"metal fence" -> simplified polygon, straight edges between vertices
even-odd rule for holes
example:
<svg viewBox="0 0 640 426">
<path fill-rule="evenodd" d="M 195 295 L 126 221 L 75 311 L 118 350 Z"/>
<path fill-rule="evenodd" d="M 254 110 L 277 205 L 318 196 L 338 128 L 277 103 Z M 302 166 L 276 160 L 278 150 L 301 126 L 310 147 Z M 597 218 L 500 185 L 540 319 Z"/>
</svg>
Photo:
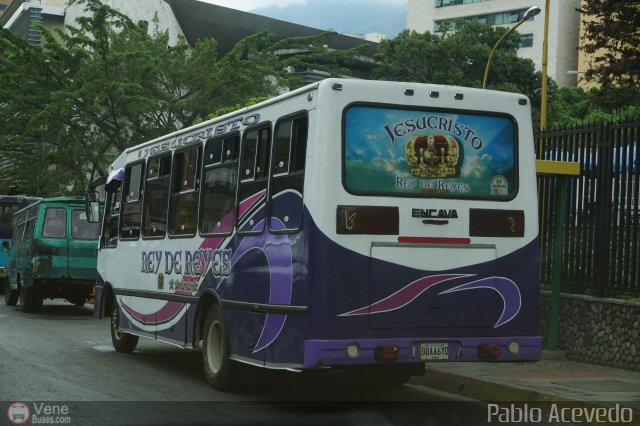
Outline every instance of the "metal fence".
<svg viewBox="0 0 640 426">
<path fill-rule="evenodd" d="M 538 178 L 541 234 L 541 270 L 543 283 L 551 281 L 554 262 L 560 262 L 562 291 L 590 294 L 597 296 L 618 296 L 622 294 L 640 295 L 640 216 L 639 212 L 640 162 L 640 120 L 630 122 L 601 124 L 542 132 L 536 135 L 536 151 L 538 159 L 551 160 L 576 161 L 580 163 L 580 176 L 542 176 Z M 564 212 L 559 211 L 560 204 L 555 197 L 561 185 L 566 185 L 566 208 Z M 562 239 L 562 259 L 553 259 L 553 247 L 557 237 Z M 561 235 L 554 227 L 557 213 L 564 216 L 564 231 Z"/>
</svg>

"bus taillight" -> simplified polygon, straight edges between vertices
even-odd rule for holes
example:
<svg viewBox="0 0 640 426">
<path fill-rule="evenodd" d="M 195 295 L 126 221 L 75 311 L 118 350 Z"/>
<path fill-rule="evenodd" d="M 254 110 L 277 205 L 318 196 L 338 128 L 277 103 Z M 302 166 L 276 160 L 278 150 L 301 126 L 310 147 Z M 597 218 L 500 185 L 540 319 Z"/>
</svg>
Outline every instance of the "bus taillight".
<svg viewBox="0 0 640 426">
<path fill-rule="evenodd" d="M 396 346 L 376 346 L 374 353 L 374 359 L 381 361 L 394 361 L 398 359 L 399 353 L 399 348 Z"/>
<path fill-rule="evenodd" d="M 479 358 L 487 360 L 488 359 L 497 359 L 500 355 L 500 346 L 495 343 L 485 343 L 478 345 L 477 352 Z"/>
<path fill-rule="evenodd" d="M 37 253 L 40 255 L 47 254 L 51 254 L 53 255 L 58 254 L 58 248 L 56 247 L 43 247 L 41 246 L 37 248 Z"/>
</svg>

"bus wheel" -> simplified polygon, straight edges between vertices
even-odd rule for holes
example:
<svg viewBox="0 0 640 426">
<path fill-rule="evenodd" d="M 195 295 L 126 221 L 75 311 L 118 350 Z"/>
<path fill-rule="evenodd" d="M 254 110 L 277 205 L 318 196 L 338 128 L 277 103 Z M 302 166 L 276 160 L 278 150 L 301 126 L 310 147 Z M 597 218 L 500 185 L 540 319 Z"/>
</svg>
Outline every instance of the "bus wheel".
<svg viewBox="0 0 640 426">
<path fill-rule="evenodd" d="M 24 287 L 26 286 L 21 286 L 20 289 L 21 304 L 21 309 L 23 313 L 39 312 L 41 308 L 43 303 L 43 299 L 38 289 L 34 286 Z"/>
<path fill-rule="evenodd" d="M 226 329 L 224 323 L 224 319 L 222 310 L 220 306 L 215 304 L 208 310 L 205 322 L 203 345 L 202 352 L 205 376 L 210 386 L 217 390 L 224 391 L 231 390 L 236 383 L 238 366 L 234 361 L 229 358 L 230 351 Z"/>
<path fill-rule="evenodd" d="M 87 299 L 83 294 L 72 299 L 71 301 L 75 306 L 80 307 L 84 306 L 86 302 Z"/>
<path fill-rule="evenodd" d="M 139 337 L 122 331 L 119 328 L 119 316 L 117 303 L 114 299 L 113 305 L 113 309 L 111 317 L 111 337 L 113 346 L 117 352 L 128 353 L 132 353 L 135 349 L 137 345 Z"/>
<path fill-rule="evenodd" d="M 7 279 L 4 296 L 5 300 L 5 304 L 8 306 L 15 306 L 20 296 L 20 292 L 18 289 L 14 290 L 12 290 L 9 282 Z"/>
</svg>

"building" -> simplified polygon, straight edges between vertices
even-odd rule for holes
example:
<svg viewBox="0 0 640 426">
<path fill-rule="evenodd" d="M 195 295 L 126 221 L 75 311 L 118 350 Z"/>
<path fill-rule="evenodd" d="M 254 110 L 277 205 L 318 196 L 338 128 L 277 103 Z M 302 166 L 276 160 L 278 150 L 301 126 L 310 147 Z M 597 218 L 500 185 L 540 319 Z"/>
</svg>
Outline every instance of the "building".
<svg viewBox="0 0 640 426">
<path fill-rule="evenodd" d="M 220 55 L 226 53 L 239 41 L 246 36 L 263 31 L 271 31 L 281 38 L 313 36 L 324 32 L 322 30 L 194 0 L 101 0 L 106 4 L 136 21 L 144 20 L 150 22 L 149 31 L 169 31 L 169 44 L 175 44 L 180 36 L 192 45 L 198 40 L 204 38 L 214 38 L 217 42 Z M 83 3 L 73 0 L 0 0 L 9 5 L 0 19 L 0 27 L 9 29 L 22 35 L 34 44 L 42 43 L 40 32 L 35 24 L 42 23 L 46 27 L 63 27 L 75 24 L 78 17 L 86 15 Z M 327 47 L 331 49 L 348 49 L 364 44 L 369 45 L 372 54 L 376 42 L 353 36 L 338 34 Z M 349 65 L 354 77 L 368 77 L 375 63 L 369 58 L 364 57 Z M 326 73 L 318 72 L 314 70 L 298 70 L 308 83 L 327 77 Z M 157 26 L 152 25 L 153 20 L 157 20 Z"/>
<path fill-rule="evenodd" d="M 512 26 L 520 20 L 527 9 L 533 6 L 539 6 L 544 12 L 519 26 L 518 31 L 522 37 L 522 46 L 518 52 L 519 56 L 531 59 L 539 71 L 542 66 L 542 50 L 544 35 L 544 16 L 545 0 L 408 0 L 407 17 L 407 29 L 419 32 L 428 31 L 434 33 L 441 31 L 443 22 L 459 19 L 466 19 L 493 25 Z M 580 18 L 580 0 L 554 0 L 549 2 L 548 54 L 547 69 L 548 75 L 561 86 L 575 86 L 578 67 L 578 57 Z"/>
<path fill-rule="evenodd" d="M 34 44 L 42 44 L 41 31 L 33 24 L 41 24 L 47 28 L 63 27 L 64 23 L 65 9 L 70 0 L 9 0 L 3 14 L 0 17 L 0 27 L 8 29 L 16 33 L 21 35 Z"/>
<path fill-rule="evenodd" d="M 171 7 L 165 0 L 139 0 L 135 1 L 127 0 L 102 0 L 102 2 L 119 11 L 135 22 L 143 20 L 149 22 L 149 31 L 152 32 L 157 30 L 161 32 L 168 31 L 170 45 L 175 45 L 180 37 L 185 37 L 181 27 L 175 16 Z M 65 14 L 64 21 L 65 26 L 72 26 L 76 25 L 76 19 L 87 14 L 84 8 L 84 4 L 75 0 L 70 0 Z M 157 19 L 157 29 L 152 23 L 154 19 Z"/>
<path fill-rule="evenodd" d="M 4 11 L 8 6 L 11 2 L 13 0 L 0 0 L 0 16 L 2 15 Z"/>
</svg>

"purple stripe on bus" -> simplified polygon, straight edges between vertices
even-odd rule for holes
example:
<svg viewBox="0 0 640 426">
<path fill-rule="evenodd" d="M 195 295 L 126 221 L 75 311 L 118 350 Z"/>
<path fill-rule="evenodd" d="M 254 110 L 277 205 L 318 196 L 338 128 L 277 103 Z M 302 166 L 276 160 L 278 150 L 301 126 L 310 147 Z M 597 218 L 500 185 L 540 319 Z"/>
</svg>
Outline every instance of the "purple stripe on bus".
<svg viewBox="0 0 640 426">
<path fill-rule="evenodd" d="M 494 326 L 496 328 L 512 320 L 519 313 L 521 306 L 521 295 L 518 286 L 510 279 L 503 277 L 490 277 L 463 284 L 444 291 L 438 294 L 443 294 L 452 293 L 460 291 L 480 289 L 489 289 L 497 292 L 501 297 L 503 301 L 503 310 L 501 315 Z"/>
<path fill-rule="evenodd" d="M 241 202 L 239 207 L 238 216 L 239 218 L 255 204 L 261 197 L 265 195 L 266 191 L 267 190 L 262 190 L 257 193 L 249 197 Z"/>
<path fill-rule="evenodd" d="M 266 256 L 269 267 L 270 291 L 269 304 L 280 305 L 287 305 L 291 304 L 293 271 L 292 267 L 292 253 L 288 235 L 263 233 L 259 235 L 245 237 L 238 247 L 233 255 L 231 262 L 232 267 L 246 254 L 253 250 L 259 250 Z M 265 348 L 275 341 L 283 328 L 287 315 L 267 313 L 261 334 L 252 352 L 257 352 Z M 285 229 L 285 225 L 276 218 L 271 219 L 271 229 L 276 231 Z M 256 224 L 255 229 L 263 229 L 263 220 Z"/>
<path fill-rule="evenodd" d="M 135 319 L 141 323 L 147 325 L 155 325 L 169 321 L 176 317 L 179 312 L 185 307 L 184 303 L 172 301 L 168 301 L 161 309 L 154 313 L 148 314 L 144 314 L 135 310 L 123 302 L 122 307 Z"/>
<path fill-rule="evenodd" d="M 402 308 L 410 303 L 432 286 L 448 280 L 470 276 L 465 274 L 447 274 L 443 275 L 435 275 L 421 278 L 411 283 L 387 297 L 367 306 L 338 315 L 339 316 L 346 316 L 359 315 L 374 314 L 392 311 Z"/>
</svg>

